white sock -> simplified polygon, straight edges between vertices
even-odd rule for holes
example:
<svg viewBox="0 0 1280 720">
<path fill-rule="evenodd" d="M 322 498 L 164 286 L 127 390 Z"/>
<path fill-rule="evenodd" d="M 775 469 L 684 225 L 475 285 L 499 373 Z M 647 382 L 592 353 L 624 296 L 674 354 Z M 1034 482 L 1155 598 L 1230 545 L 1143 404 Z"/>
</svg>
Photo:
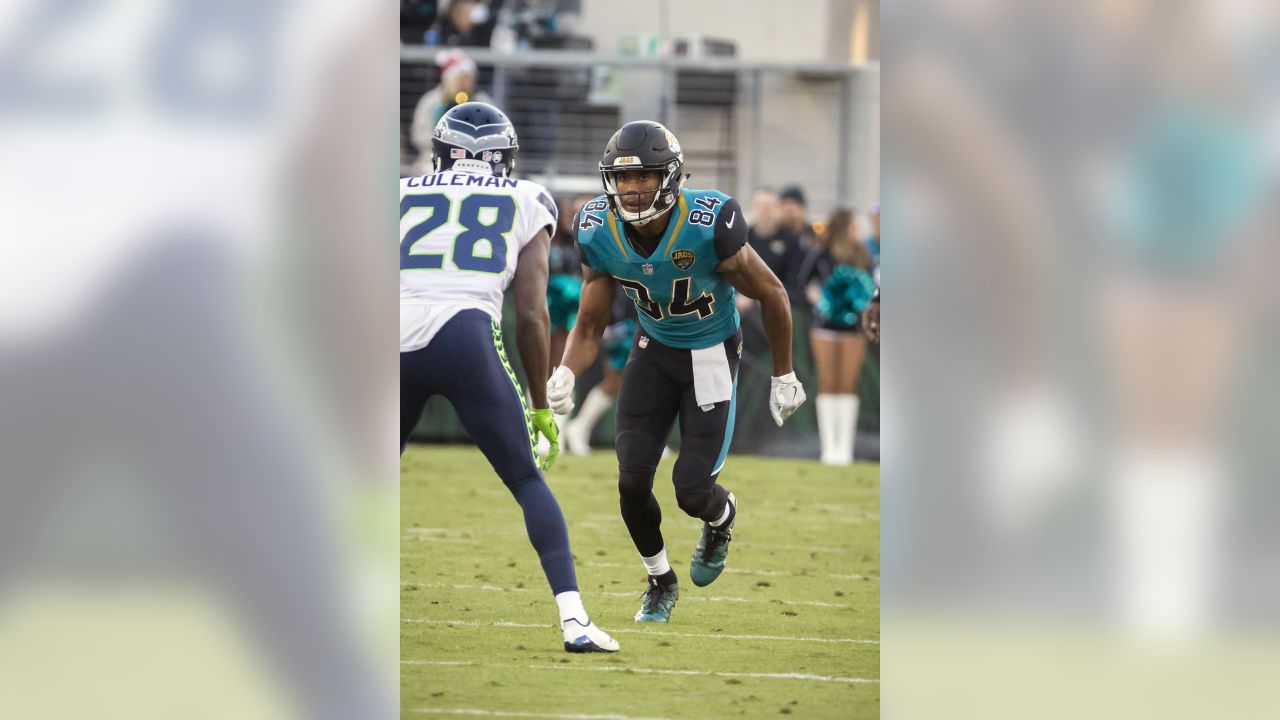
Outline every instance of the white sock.
<svg viewBox="0 0 1280 720">
<path fill-rule="evenodd" d="M 835 444 L 837 436 L 838 424 L 836 412 L 837 408 L 836 396 L 828 394 L 819 394 L 816 399 L 816 404 L 821 451 L 820 460 L 823 464 L 834 464 L 836 460 L 836 449 Z"/>
<path fill-rule="evenodd" d="M 555 600 L 557 604 L 561 623 L 570 619 L 575 619 L 585 626 L 590 622 L 578 591 L 567 591 L 555 595 Z"/>
<path fill-rule="evenodd" d="M 581 423 L 588 437 L 599 420 L 612 406 L 615 398 L 607 393 L 597 385 L 588 394 L 584 401 L 581 410 L 573 422 Z"/>
<path fill-rule="evenodd" d="M 736 498 L 732 492 L 730 492 L 726 504 L 721 516 L 716 521 L 709 523 L 712 527 L 719 527 L 725 523 L 729 519 L 731 510 L 736 503 Z"/>
<path fill-rule="evenodd" d="M 849 464 L 853 463 L 856 435 L 857 419 L 860 403 L 859 395 L 846 395 L 837 395 L 838 419 L 836 445 L 837 451 L 836 460 L 841 464 Z"/>
<path fill-rule="evenodd" d="M 1113 556 L 1120 622 L 1132 636 L 1148 641 L 1183 642 L 1200 637 L 1212 620 L 1215 561 L 1220 558 L 1220 547 L 1223 464 L 1210 449 L 1161 450 L 1132 448 L 1119 457 L 1108 488 L 1113 524 Z"/>
<path fill-rule="evenodd" d="M 642 560 L 650 577 L 663 575 L 671 571 L 665 549 L 665 547 L 652 557 L 646 557 L 642 556 Z"/>
</svg>

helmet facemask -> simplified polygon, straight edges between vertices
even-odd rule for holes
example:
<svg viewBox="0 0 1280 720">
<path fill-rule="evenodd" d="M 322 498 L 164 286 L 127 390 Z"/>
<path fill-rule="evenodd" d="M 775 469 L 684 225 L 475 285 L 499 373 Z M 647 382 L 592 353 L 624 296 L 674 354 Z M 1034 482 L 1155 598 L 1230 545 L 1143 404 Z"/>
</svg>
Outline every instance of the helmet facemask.
<svg viewBox="0 0 1280 720">
<path fill-rule="evenodd" d="M 677 157 L 662 165 L 630 165 L 606 167 L 601 166 L 600 170 L 607 198 L 614 213 L 623 221 L 638 226 L 643 226 L 660 218 L 674 207 L 680 190 L 688 176 L 682 173 L 682 160 Z M 638 212 L 633 212 L 626 209 L 621 199 L 622 195 L 617 188 L 616 178 L 619 173 L 631 171 L 654 171 L 665 174 L 657 188 L 649 207 Z"/>
</svg>

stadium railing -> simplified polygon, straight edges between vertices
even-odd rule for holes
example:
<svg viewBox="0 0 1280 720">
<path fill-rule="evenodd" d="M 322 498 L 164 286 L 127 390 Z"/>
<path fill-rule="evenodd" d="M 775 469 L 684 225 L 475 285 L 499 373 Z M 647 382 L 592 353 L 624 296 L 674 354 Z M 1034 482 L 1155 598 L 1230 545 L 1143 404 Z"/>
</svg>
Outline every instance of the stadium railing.
<svg viewBox="0 0 1280 720">
<path fill-rule="evenodd" d="M 876 62 L 863 65 L 747 62 L 730 58 L 643 58 L 574 51 L 538 51 L 509 54 L 483 49 L 466 49 L 479 67 L 479 85 L 510 115 L 521 137 L 520 176 L 539 181 L 554 192 L 594 192 L 600 185 L 594 171 L 608 137 L 624 122 L 640 118 L 662 121 L 681 138 L 693 187 L 713 187 L 745 199 L 758 187 L 798 184 L 805 188 L 816 220 L 838 207 L 864 209 L 879 200 L 879 67 Z M 407 146 L 412 115 L 419 99 L 440 82 L 435 57 L 440 48 L 404 45 L 401 50 L 401 123 Z M 404 147 L 408 162 L 417 156 L 415 147 Z"/>
</svg>

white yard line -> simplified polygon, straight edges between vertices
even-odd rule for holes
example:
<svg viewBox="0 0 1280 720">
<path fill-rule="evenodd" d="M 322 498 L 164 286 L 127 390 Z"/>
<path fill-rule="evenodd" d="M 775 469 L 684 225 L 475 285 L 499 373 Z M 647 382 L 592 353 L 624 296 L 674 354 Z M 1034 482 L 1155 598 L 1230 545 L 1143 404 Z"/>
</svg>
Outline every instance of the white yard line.
<svg viewBox="0 0 1280 720">
<path fill-rule="evenodd" d="M 710 602 L 758 603 L 791 606 L 817 607 L 843 609 L 851 609 L 853 605 L 813 601 L 789 600 L 762 598 L 746 598 L 727 596 L 713 596 L 689 595 L 682 598 L 691 601 Z M 416 583 L 402 583 L 402 586 L 433 589 L 476 590 L 494 592 L 534 592 L 535 588 L 507 588 L 491 585 Z M 640 597 L 637 592 L 620 592 L 598 591 L 592 595 L 612 597 Z M 536 592 L 546 592 L 541 587 Z"/>
<path fill-rule="evenodd" d="M 818 578 L 823 577 L 840 579 L 865 580 L 879 581 L 879 577 L 854 574 L 810 573 L 784 571 L 752 570 L 733 567 L 728 572 L 736 574 L 770 577 L 803 577 Z M 575 565 L 582 567 L 620 568 L 637 569 L 643 566 L 639 563 L 615 563 L 578 560 Z"/>
<path fill-rule="evenodd" d="M 737 541 L 736 546 L 769 551 L 772 550 L 806 552 L 841 553 L 856 552 L 855 548 L 845 547 L 797 545 L 762 543 L 743 541 Z M 481 542 L 480 538 L 445 537 L 432 533 L 402 535 L 400 539 L 404 541 L 431 543 L 477 544 Z M 517 533 L 489 534 L 490 539 L 506 539 L 513 540 L 525 536 Z"/>
<path fill-rule="evenodd" d="M 489 710 L 474 708 L 440 708 L 418 707 L 405 710 L 417 714 L 448 715 L 491 717 L 528 718 L 545 718 L 571 720 L 666 720 L 662 718 L 646 718 L 616 714 L 545 713 L 541 712 L 520 712 Z"/>
<path fill-rule="evenodd" d="M 402 529 L 401 541 L 475 543 L 482 542 L 471 529 L 460 528 L 450 529 L 446 528 L 408 527 Z M 768 550 L 788 550 L 818 552 L 851 552 L 856 549 L 849 547 L 815 546 L 803 545 L 775 544 L 740 540 L 734 544 L 738 547 L 749 547 Z M 619 527 L 617 522 L 608 522 L 578 521 L 569 523 L 570 530 L 576 527 L 615 530 Z M 487 533 L 486 537 L 516 540 L 525 537 L 525 533 L 514 529 L 508 532 Z M 856 520 L 869 519 L 879 521 L 879 515 L 866 513 Z M 472 533 L 472 537 L 450 537 L 450 533 L 460 535 L 464 533 Z M 699 526 L 688 526 L 687 530 L 692 533 L 698 530 Z M 780 521 L 790 520 L 784 516 L 777 516 Z"/>
<path fill-rule="evenodd" d="M 614 628 L 608 632 L 619 634 L 640 634 L 653 636 L 776 641 L 874 645 L 880 644 L 879 640 L 849 638 L 830 638 L 744 634 L 712 633 L 692 633 L 672 632 L 650 629 Z M 540 628 L 555 629 L 553 624 L 528 624 L 503 621 L 488 623 L 460 620 L 440 620 L 413 618 L 404 618 L 400 622 L 414 624 L 447 625 L 458 625 L 479 627 L 530 628 Z"/>
<path fill-rule="evenodd" d="M 855 552 L 855 548 L 847 547 L 815 546 L 760 543 L 746 541 L 737 541 L 733 544 L 737 547 L 748 547 L 769 550 L 789 550 L 807 552 Z"/>
<path fill-rule="evenodd" d="M 477 667 L 492 668 L 496 667 L 541 670 L 558 670 L 600 672 L 614 672 L 648 674 L 746 678 L 813 681 L 820 682 L 834 682 L 856 684 L 878 684 L 880 679 L 818 675 L 801 673 L 771 673 L 685 670 L 608 666 L 562 664 L 550 665 L 526 665 L 481 663 L 466 663 Z M 400 664 L 419 665 L 458 665 L 459 663 L 450 661 L 403 660 Z"/>
</svg>

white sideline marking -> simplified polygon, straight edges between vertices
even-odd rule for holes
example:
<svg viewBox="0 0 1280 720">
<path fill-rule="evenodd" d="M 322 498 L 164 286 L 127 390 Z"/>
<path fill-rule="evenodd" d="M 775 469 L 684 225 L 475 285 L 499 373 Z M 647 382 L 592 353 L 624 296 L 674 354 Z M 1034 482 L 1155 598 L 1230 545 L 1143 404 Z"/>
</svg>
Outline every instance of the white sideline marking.
<svg viewBox="0 0 1280 720">
<path fill-rule="evenodd" d="M 668 632 L 656 630 L 619 628 L 608 631 L 615 634 L 620 633 L 640 634 L 664 637 L 678 637 L 757 640 L 858 644 L 879 645 L 881 641 L 868 639 L 842 638 L 826 638 L 745 634 Z M 459 620 L 439 620 L 416 618 L 404 618 L 401 622 L 416 624 L 447 625 L 458 625 L 482 627 L 527 628 L 545 628 L 552 629 L 556 626 L 549 624 L 527 624 L 504 621 L 489 623 Z"/>
<path fill-rule="evenodd" d="M 486 663 L 482 665 L 472 662 L 462 663 L 471 666 L 532 669 L 537 670 L 560 670 L 675 675 L 725 677 L 743 677 L 750 678 L 800 680 L 862 684 L 878 684 L 880 679 L 868 678 L 829 676 L 800 673 L 757 673 L 722 671 L 676 670 L 670 669 L 559 664 L 555 665 L 523 665 Z M 461 663 L 453 661 L 401 660 L 401 664 L 420 665 L 457 665 Z"/>
<path fill-rule="evenodd" d="M 662 718 L 645 718 L 615 714 L 577 714 L 555 713 L 520 712 L 487 710 L 475 708 L 434 708 L 420 707 L 418 708 L 409 708 L 408 712 L 424 714 L 525 718 L 546 718 L 570 720 L 666 720 Z"/>
<path fill-rule="evenodd" d="M 853 605 L 831 603 L 820 601 L 810 601 L 757 598 L 746 598 L 726 596 L 710 596 L 692 595 L 682 599 L 704 602 L 760 603 L 790 606 L 799 606 L 850 609 Z M 430 583 L 402 583 L 402 586 L 422 588 L 489 591 L 494 592 L 533 592 L 534 588 L 506 588 L 487 584 L 483 585 Z M 610 597 L 639 597 L 635 592 L 599 591 L 591 594 Z"/>
</svg>

